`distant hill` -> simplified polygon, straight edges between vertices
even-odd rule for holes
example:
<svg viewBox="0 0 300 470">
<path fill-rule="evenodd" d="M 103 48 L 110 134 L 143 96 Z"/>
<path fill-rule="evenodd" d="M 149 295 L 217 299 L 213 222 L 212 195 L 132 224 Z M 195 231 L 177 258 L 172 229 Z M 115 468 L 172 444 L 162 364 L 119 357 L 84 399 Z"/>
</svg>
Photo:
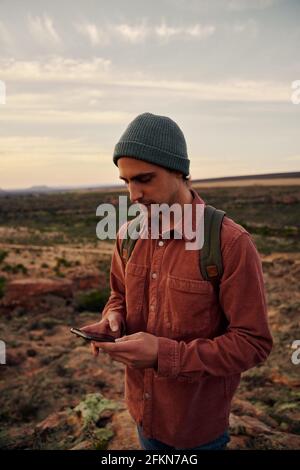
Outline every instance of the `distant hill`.
<svg viewBox="0 0 300 470">
<path fill-rule="evenodd" d="M 212 182 L 230 181 L 241 180 L 250 180 L 269 179 L 296 178 L 300 178 L 300 172 L 288 172 L 286 173 L 278 173 L 264 174 L 235 176 L 221 177 L 216 178 L 198 179 L 193 180 L 193 183 Z"/>
<path fill-rule="evenodd" d="M 122 188 L 122 186 L 118 184 L 114 185 L 105 185 L 83 186 L 65 186 L 53 187 L 44 185 L 40 185 L 32 186 L 28 188 L 23 188 L 19 189 L 17 188 L 4 190 L 0 188 L 0 196 L 18 194 L 40 194 L 68 192 L 95 191 L 99 190 L 102 191 L 109 191 L 109 190 L 113 191 Z"/>
<path fill-rule="evenodd" d="M 292 184 L 300 184 L 300 171 L 298 172 L 274 173 L 251 175 L 242 175 L 222 177 L 201 179 L 194 179 L 190 182 L 194 185 L 222 186 L 237 185 L 238 182 L 242 185 L 249 184 Z M 4 190 L 0 188 L 0 196 L 15 194 L 27 194 L 34 193 L 38 194 L 76 191 L 76 192 L 99 191 L 113 191 L 124 190 L 124 186 L 119 184 L 111 184 L 107 185 L 98 185 L 76 186 L 65 186 L 53 187 L 45 185 L 37 185 L 29 188 Z"/>
</svg>

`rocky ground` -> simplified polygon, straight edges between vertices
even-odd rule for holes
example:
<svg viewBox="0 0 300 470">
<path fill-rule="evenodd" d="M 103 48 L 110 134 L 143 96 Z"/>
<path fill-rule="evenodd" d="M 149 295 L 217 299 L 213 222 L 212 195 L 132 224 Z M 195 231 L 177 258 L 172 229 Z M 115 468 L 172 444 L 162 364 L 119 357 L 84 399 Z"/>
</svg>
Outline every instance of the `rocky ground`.
<svg viewBox="0 0 300 470">
<path fill-rule="evenodd" d="M 15 263 L 20 259 L 27 270 L 26 274 L 9 274 L 0 307 L 1 319 L 1 338 L 5 338 L 7 346 L 7 365 L 0 367 L 1 424 L 0 444 L 2 448 L 17 449 L 51 449 L 55 448 L 70 449 L 104 448 L 113 449 L 139 449 L 134 423 L 126 411 L 123 399 L 123 366 L 102 353 L 99 358 L 92 358 L 88 345 L 68 332 L 71 325 L 79 326 L 96 320 L 100 314 L 87 311 L 82 298 L 87 299 L 96 288 L 105 288 L 107 282 L 103 267 L 109 268 L 111 246 L 105 246 L 101 257 L 96 247 L 64 247 L 32 249 L 27 246 L 10 246 L 6 262 Z M 263 265 L 268 297 L 270 321 L 275 340 L 274 350 L 266 363 L 245 373 L 233 403 L 230 425 L 232 439 L 229 448 L 274 449 L 300 449 L 300 387 L 299 366 L 293 365 L 291 359 L 293 340 L 300 338 L 299 311 L 300 296 L 298 289 L 300 274 L 300 254 L 277 254 L 263 256 Z M 63 256 L 66 261 L 60 265 L 60 276 L 49 275 Z M 1 251 L 8 251 L 8 246 L 1 245 Z M 48 267 L 41 268 L 46 259 Z"/>
<path fill-rule="evenodd" d="M 103 353 L 97 358 L 92 357 L 89 346 L 69 332 L 70 326 L 79 326 L 97 321 L 108 296 L 108 282 L 112 244 L 94 240 L 94 219 L 84 212 L 86 207 L 92 207 L 98 200 L 64 196 L 65 201 L 56 196 L 46 201 L 32 198 L 5 199 L 5 204 L 0 205 L 0 340 L 6 341 L 7 363 L 0 366 L 0 449 L 139 449 L 134 423 L 126 410 L 123 398 L 123 365 L 112 361 Z M 300 255 L 297 249 L 299 227 L 295 218 L 300 199 L 300 193 L 290 188 L 285 192 L 272 189 L 251 188 L 247 191 L 242 189 L 212 191 L 208 196 L 213 205 L 224 208 L 242 223 L 244 215 L 248 216 L 246 225 L 252 233 L 261 253 L 267 292 L 269 317 L 275 343 L 272 353 L 264 364 L 245 373 L 233 402 L 230 421 L 231 449 L 300 449 L 300 366 L 291 362 L 293 340 L 300 340 L 299 305 Z M 11 208 L 19 204 L 18 220 L 13 222 Z M 71 229 L 78 226 L 78 239 L 69 238 Z M 90 230 L 86 228 L 85 220 L 89 220 Z M 79 240 L 89 232 L 90 238 Z M 50 213 L 41 211 L 47 206 Z M 71 209 L 76 202 L 75 213 Z M 45 222 L 51 229 L 45 230 Z"/>
</svg>

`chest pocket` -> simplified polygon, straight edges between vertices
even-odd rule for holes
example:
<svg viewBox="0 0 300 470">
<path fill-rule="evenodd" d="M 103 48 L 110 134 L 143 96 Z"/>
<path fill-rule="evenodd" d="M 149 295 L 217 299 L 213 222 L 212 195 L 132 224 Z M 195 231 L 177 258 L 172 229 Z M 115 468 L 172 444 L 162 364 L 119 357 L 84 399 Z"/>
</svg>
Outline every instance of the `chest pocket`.
<svg viewBox="0 0 300 470">
<path fill-rule="evenodd" d="M 204 337 L 208 334 L 210 325 L 210 315 L 212 304 L 214 298 L 213 287 L 209 281 L 202 281 L 180 278 L 172 275 L 168 275 L 167 280 L 167 287 L 165 295 L 164 310 L 165 319 L 171 338 L 176 339 L 189 337 L 191 338 Z"/>
<path fill-rule="evenodd" d="M 126 264 L 125 275 L 125 294 L 127 315 L 126 320 L 127 333 L 130 333 L 141 330 L 143 320 L 141 316 L 142 307 L 145 301 L 145 285 L 148 268 L 145 266 L 135 264 L 130 261 Z"/>
</svg>

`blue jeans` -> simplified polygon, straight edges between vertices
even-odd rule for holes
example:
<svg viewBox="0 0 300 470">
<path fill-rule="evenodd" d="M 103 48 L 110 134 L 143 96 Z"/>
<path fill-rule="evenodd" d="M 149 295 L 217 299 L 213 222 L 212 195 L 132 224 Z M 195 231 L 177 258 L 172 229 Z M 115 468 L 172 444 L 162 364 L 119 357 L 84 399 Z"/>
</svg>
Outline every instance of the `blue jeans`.
<svg viewBox="0 0 300 470">
<path fill-rule="evenodd" d="M 138 435 L 141 447 L 144 450 L 161 450 L 170 451 L 175 450 L 175 448 L 155 439 L 146 439 L 142 432 L 142 427 L 138 425 L 137 427 Z M 189 450 L 193 451 L 204 450 L 225 450 L 228 442 L 230 441 L 229 432 L 226 430 L 223 434 L 213 441 L 193 448 L 185 449 L 176 449 L 179 450 Z"/>
</svg>

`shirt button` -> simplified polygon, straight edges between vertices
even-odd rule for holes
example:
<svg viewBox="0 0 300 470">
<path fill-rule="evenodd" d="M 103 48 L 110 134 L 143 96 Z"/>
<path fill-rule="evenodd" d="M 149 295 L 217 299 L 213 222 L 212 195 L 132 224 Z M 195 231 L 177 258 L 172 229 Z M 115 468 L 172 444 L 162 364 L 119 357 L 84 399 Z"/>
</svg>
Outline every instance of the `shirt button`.
<svg viewBox="0 0 300 470">
<path fill-rule="evenodd" d="M 157 274 L 156 273 L 152 273 L 152 278 L 155 279 L 157 278 Z"/>
<path fill-rule="evenodd" d="M 150 394 L 146 392 L 144 395 L 144 397 L 146 400 L 150 399 Z"/>
<path fill-rule="evenodd" d="M 160 247 L 164 245 L 164 242 L 163 241 L 159 241 L 158 244 Z"/>
</svg>

